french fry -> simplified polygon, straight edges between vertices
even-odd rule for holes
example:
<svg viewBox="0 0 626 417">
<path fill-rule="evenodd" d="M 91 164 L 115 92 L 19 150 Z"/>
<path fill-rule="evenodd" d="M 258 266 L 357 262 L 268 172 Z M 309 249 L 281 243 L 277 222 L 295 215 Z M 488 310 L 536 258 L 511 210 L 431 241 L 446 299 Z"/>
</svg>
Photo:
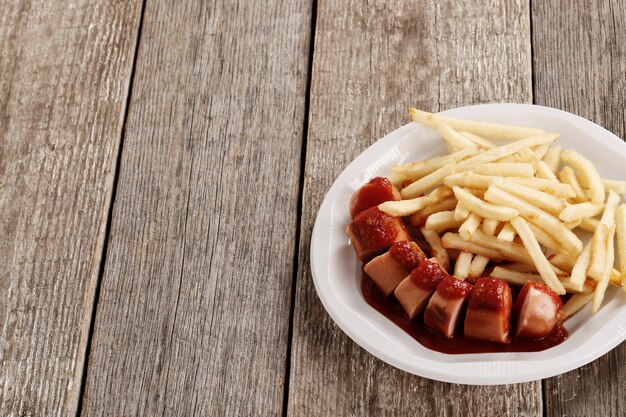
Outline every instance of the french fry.
<svg viewBox="0 0 626 417">
<path fill-rule="evenodd" d="M 600 280 L 602 277 L 602 271 L 604 268 L 604 264 L 606 261 L 606 241 L 610 226 L 608 227 L 601 223 L 600 224 L 593 235 L 590 242 L 591 248 L 591 262 L 587 271 L 590 277 Z"/>
<path fill-rule="evenodd" d="M 495 161 L 518 152 L 526 148 L 537 145 L 548 144 L 553 142 L 558 139 L 559 135 L 557 134 L 540 134 L 542 135 L 535 136 L 520 140 L 488 150 L 458 163 L 457 168 L 457 172 L 463 172 L 471 169 L 476 166 Z"/>
<path fill-rule="evenodd" d="M 412 183 L 401 191 L 402 198 L 409 199 L 417 197 L 425 192 L 442 184 L 445 177 L 454 173 L 455 171 L 456 161 L 451 161 L 442 167 Z"/>
<path fill-rule="evenodd" d="M 559 145 L 555 145 L 557 146 L 550 147 L 547 151 L 542 160 L 548 167 L 553 173 L 556 173 L 558 169 L 560 163 L 560 159 L 562 151 L 562 147 Z"/>
<path fill-rule="evenodd" d="M 472 277 L 480 277 L 483 273 L 486 267 L 490 260 L 490 258 L 485 256 L 479 255 L 475 255 L 471 263 L 469 268 L 468 275 Z M 489 236 L 493 236 L 499 223 L 497 220 L 489 219 L 484 219 L 482 223 L 482 232 Z"/>
<path fill-rule="evenodd" d="M 454 216 L 455 220 L 461 221 L 465 221 L 470 214 L 469 210 L 464 206 L 462 202 L 458 202 L 455 208 L 454 212 Z"/>
<path fill-rule="evenodd" d="M 412 214 L 409 219 L 409 223 L 414 226 L 422 226 L 430 215 L 437 212 L 454 210 L 458 203 L 452 192 L 450 196 L 442 199 L 433 203 L 418 211 Z"/>
<path fill-rule="evenodd" d="M 541 228 L 530 222 L 529 221 L 529 226 L 539 243 L 547 248 L 552 250 L 556 252 L 556 253 L 565 252 L 565 251 L 558 241 L 548 233 Z"/>
<path fill-rule="evenodd" d="M 618 207 L 616 211 L 616 236 L 617 250 L 619 265 L 619 270 L 621 274 L 621 284 L 626 292 L 626 205 L 622 203 Z"/>
<path fill-rule="evenodd" d="M 441 241 L 443 247 L 447 249 L 456 249 L 461 251 L 465 251 L 497 260 L 509 260 L 502 251 L 484 246 L 471 240 L 467 241 L 461 238 L 458 233 L 448 232 L 443 235 Z M 476 232 L 474 236 L 476 236 Z"/>
<path fill-rule="evenodd" d="M 490 235 L 494 235 L 500 223 L 499 221 L 492 219 L 484 219 L 482 225 L 482 229 L 485 234 Z"/>
<path fill-rule="evenodd" d="M 592 312 L 597 312 L 603 300 L 607 288 L 610 281 L 611 273 L 613 269 L 614 257 L 614 245 L 615 225 L 612 225 L 607 234 L 607 241 L 605 265 L 601 277 L 596 286 L 592 303 Z M 605 227 L 602 223 L 599 228 L 603 228 Z"/>
<path fill-rule="evenodd" d="M 622 195 L 626 194 L 626 181 L 613 180 L 607 179 L 602 179 L 602 181 L 604 185 L 607 192 L 611 190 L 612 190 L 621 195 Z"/>
<path fill-rule="evenodd" d="M 486 235 L 481 231 L 477 231 L 470 241 L 480 246 L 496 252 L 500 255 L 492 257 L 497 260 L 502 260 L 520 263 L 523 263 L 534 266 L 535 264 L 528 252 L 522 245 L 514 242 L 506 242 L 499 240 L 495 237 Z M 557 276 L 562 276 L 567 274 L 555 266 L 551 265 L 552 269 Z"/>
<path fill-rule="evenodd" d="M 576 290 L 581 291 L 584 283 L 586 279 L 586 273 L 590 262 L 591 248 L 590 244 L 587 244 L 584 248 L 573 267 L 571 273 L 570 281 L 572 285 Z"/>
<path fill-rule="evenodd" d="M 563 311 L 565 315 L 566 319 L 572 316 L 579 311 L 593 299 L 593 293 L 586 294 L 582 294 L 578 293 L 580 294 L 575 294 L 571 296 L 569 300 L 563 305 Z"/>
<path fill-rule="evenodd" d="M 470 156 L 476 155 L 479 151 L 475 146 L 470 148 L 466 148 L 454 153 L 444 156 L 436 157 L 426 160 L 398 165 L 391 168 L 395 174 L 401 175 L 405 178 L 418 179 L 433 172 L 447 164 L 453 161 L 458 162 Z"/>
<path fill-rule="evenodd" d="M 471 242 L 495 251 L 497 255 L 491 256 L 490 257 L 497 260 L 506 260 L 508 261 L 525 263 L 533 265 L 534 263 L 527 251 L 522 245 L 512 242 L 506 242 L 498 239 L 494 236 L 489 236 L 485 234 L 480 230 L 477 230 L 469 241 Z M 555 271 L 559 268 L 554 267 Z"/>
<path fill-rule="evenodd" d="M 496 160 L 496 162 L 501 163 L 530 163 L 536 171 L 536 157 L 534 153 L 530 148 L 525 148 L 518 152 L 500 159 Z"/>
<path fill-rule="evenodd" d="M 386 177 L 395 187 L 399 189 L 402 185 L 404 181 L 408 179 L 408 178 L 403 175 L 398 173 L 392 172 L 392 173 L 386 176 Z"/>
<path fill-rule="evenodd" d="M 503 227 L 497 237 L 498 240 L 501 240 L 507 242 L 513 242 L 517 233 L 511 224 L 507 222 Z"/>
<path fill-rule="evenodd" d="M 549 147 L 548 145 L 541 145 L 533 147 L 532 151 L 534 152 L 536 160 L 541 161 L 544 157 L 548 151 Z"/>
<path fill-rule="evenodd" d="M 523 177 L 532 178 L 534 175 L 534 169 L 531 163 L 510 163 L 496 162 L 494 163 L 489 163 L 477 166 L 473 169 L 473 173 L 489 176 L 516 177 Z"/>
<path fill-rule="evenodd" d="M 590 161 L 575 151 L 570 149 L 569 149 L 562 152 L 561 159 L 578 171 L 588 184 L 591 202 L 601 204 L 604 202 L 605 194 L 605 189 L 600 177 L 596 169 Z"/>
<path fill-rule="evenodd" d="M 558 253 L 553 255 L 549 259 L 550 263 L 551 263 L 558 268 L 568 273 L 572 273 L 575 264 L 578 258 L 562 253 Z"/>
<path fill-rule="evenodd" d="M 554 195 L 554 196 L 562 198 L 570 198 L 576 195 L 573 189 L 569 184 L 561 183 L 557 183 L 545 179 L 537 178 L 525 178 L 509 177 L 507 180 Z"/>
<path fill-rule="evenodd" d="M 514 207 L 519 211 L 520 215 L 546 231 L 557 240 L 559 244 L 569 253 L 576 255 L 582 250 L 582 243 L 578 237 L 570 230 L 563 226 L 561 222 L 553 216 L 546 212 L 511 194 L 504 191 L 496 186 L 490 186 L 488 190 L 485 194 L 485 199 L 492 203 L 510 207 Z"/>
<path fill-rule="evenodd" d="M 484 195 L 485 189 L 469 187 L 461 187 L 465 190 L 474 196 L 480 199 L 483 199 Z"/>
<path fill-rule="evenodd" d="M 582 223 L 582 219 L 576 219 L 578 220 L 573 220 L 568 222 L 564 222 L 563 225 L 567 228 L 571 230 L 575 229 L 577 227 Z"/>
<path fill-rule="evenodd" d="M 469 240 L 474 233 L 478 228 L 483 219 L 475 213 L 471 213 L 465 220 L 458 230 L 459 236 L 465 240 Z"/>
<path fill-rule="evenodd" d="M 452 189 L 453 186 L 470 187 L 481 189 L 486 189 L 498 179 L 498 177 L 489 176 L 472 173 L 460 173 L 456 174 L 450 175 L 444 179 L 444 184 Z"/>
<path fill-rule="evenodd" d="M 574 266 L 578 259 L 566 254 L 560 253 L 552 256 L 549 260 L 554 266 L 568 273 L 572 273 Z M 615 285 L 621 287 L 622 283 L 621 273 L 617 269 L 613 268 L 610 275 L 610 282 Z M 600 280 L 602 275 L 595 276 L 591 275 L 589 270 L 587 272 L 587 276 L 596 280 Z"/>
<path fill-rule="evenodd" d="M 425 196 L 407 200 L 393 201 L 389 201 L 379 204 L 378 208 L 390 216 L 395 217 L 401 217 L 410 215 L 418 211 L 423 209 L 429 205 L 452 195 L 452 191 L 447 187 L 438 187 Z"/>
<path fill-rule="evenodd" d="M 559 183 L 559 181 L 555 175 L 545 162 L 541 160 L 537 161 L 537 177 L 542 178 L 552 182 Z"/>
<path fill-rule="evenodd" d="M 507 221 L 515 217 L 519 214 L 518 211 L 512 208 L 493 205 L 485 202 L 481 200 L 462 188 L 456 186 L 452 188 L 457 200 L 461 201 L 466 208 L 471 211 L 482 217 L 502 221 Z"/>
<path fill-rule="evenodd" d="M 575 193 L 573 197 L 577 202 L 584 202 L 589 200 L 587 196 L 579 182 L 572 168 L 565 166 L 559 173 L 559 178 L 562 183 L 567 184 L 571 186 Z"/>
<path fill-rule="evenodd" d="M 438 131 L 448 144 L 452 147 L 459 150 L 475 146 L 475 144 L 470 140 L 466 138 L 446 124 L 439 125 Z"/>
<path fill-rule="evenodd" d="M 493 182 L 501 189 L 530 203 L 552 214 L 559 214 L 565 207 L 565 203 L 559 198 L 551 194 L 520 184 L 505 180 L 499 179 Z"/>
<path fill-rule="evenodd" d="M 479 136 L 469 132 L 465 131 L 458 132 L 465 137 L 467 139 L 471 141 L 479 147 L 483 148 L 484 149 L 491 149 L 496 147 L 498 146 L 494 143 Z"/>
<path fill-rule="evenodd" d="M 425 228 L 440 233 L 446 230 L 457 228 L 464 222 L 462 221 L 455 220 L 453 211 L 444 211 L 436 213 L 429 216 L 425 223 Z"/>
<path fill-rule="evenodd" d="M 499 124 L 487 122 L 456 119 L 426 112 L 411 108 L 409 111 L 411 119 L 414 122 L 425 124 L 432 127 L 438 127 L 442 124 L 446 124 L 458 131 L 465 131 L 473 133 L 482 137 L 489 137 L 504 140 L 516 140 L 538 135 L 545 132 L 539 129 Z"/>
<path fill-rule="evenodd" d="M 520 217 L 518 217 L 511 220 L 511 224 L 515 229 L 522 240 L 537 269 L 545 283 L 558 294 L 564 294 L 566 291 L 562 284 L 558 279 L 552 268 L 553 267 L 545 257 L 535 237 L 530 228 L 524 219 Z"/>
<path fill-rule="evenodd" d="M 420 230 L 428 244 L 430 245 L 432 251 L 431 256 L 436 257 L 440 264 L 446 271 L 450 271 L 450 259 L 447 250 L 443 248 L 441 239 L 438 233 L 432 230 L 421 227 Z"/>
<path fill-rule="evenodd" d="M 485 256 L 479 255 L 475 255 L 470 265 L 468 272 L 468 276 L 473 277 L 481 277 L 486 267 L 490 260 L 490 258 Z"/>
<path fill-rule="evenodd" d="M 452 153 L 456 152 L 460 150 L 462 150 L 462 148 L 457 148 L 452 145 L 448 142 L 446 141 L 445 143 L 446 149 L 449 154 Z"/>
<path fill-rule="evenodd" d="M 458 257 L 456 261 L 453 275 L 458 278 L 463 280 L 467 278 L 470 265 L 474 256 L 474 254 L 470 252 L 461 252 Z"/>
<path fill-rule="evenodd" d="M 596 229 L 599 223 L 599 220 L 594 218 L 586 218 L 581 220 L 581 222 L 579 226 L 582 230 L 593 233 Z"/>
<path fill-rule="evenodd" d="M 568 293 L 581 294 L 593 294 L 594 291 L 597 285 L 596 281 L 588 279 L 584 281 L 581 291 L 576 290 L 572 285 L 569 276 L 565 278 L 560 278 L 561 282 L 565 288 Z"/>
<path fill-rule="evenodd" d="M 401 175 L 405 179 L 407 178 L 416 179 L 420 178 L 442 167 L 453 160 L 449 154 L 444 156 L 439 156 L 428 159 L 415 162 L 411 162 L 391 167 L 392 172 L 397 175 Z M 468 150 L 463 150 L 462 152 Z"/>
<path fill-rule="evenodd" d="M 525 263 L 530 265 L 534 264 L 532 258 L 524 247 L 516 243 L 499 241 L 493 236 L 488 236 L 478 229 L 469 241 L 462 239 L 457 233 L 449 232 L 445 233 L 442 239 L 442 246 L 447 249 L 455 249 L 461 251 L 465 251 L 484 256 L 497 261 L 507 261 Z M 553 265 L 550 266 L 557 276 L 565 275 L 565 273 Z"/>
<path fill-rule="evenodd" d="M 611 227 L 615 225 L 616 209 L 620 199 L 618 194 L 611 190 L 609 194 L 606 202 L 604 211 L 600 220 L 600 225 L 596 230 L 591 240 L 591 262 L 588 271 L 589 275 L 597 279 L 603 277 L 604 265 L 607 254 L 606 253 L 607 244 L 606 240 Z"/>
<path fill-rule="evenodd" d="M 512 284 L 521 286 L 528 282 L 537 282 L 542 283 L 544 282 L 540 274 L 518 271 L 506 267 L 496 266 L 490 275 L 490 277 L 500 279 Z M 567 280 L 560 280 L 561 285 L 565 288 L 566 292 L 576 292 L 591 293 L 592 291 L 590 287 L 586 287 L 579 291 L 573 289 Z"/>
<path fill-rule="evenodd" d="M 592 203 L 588 202 L 583 202 L 585 203 L 581 203 L 570 205 L 564 208 L 559 215 L 560 219 L 565 222 L 569 222 L 583 219 L 592 217 L 602 212 L 604 208 L 603 204 Z"/>
</svg>

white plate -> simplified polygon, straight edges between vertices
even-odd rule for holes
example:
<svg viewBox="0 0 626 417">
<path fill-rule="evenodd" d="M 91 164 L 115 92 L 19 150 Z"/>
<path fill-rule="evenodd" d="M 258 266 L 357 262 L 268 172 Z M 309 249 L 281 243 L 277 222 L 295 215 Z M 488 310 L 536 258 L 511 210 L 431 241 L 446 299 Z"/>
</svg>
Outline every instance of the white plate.
<svg viewBox="0 0 626 417">
<path fill-rule="evenodd" d="M 613 286 L 607 293 L 602 307 L 597 314 L 591 315 L 589 306 L 565 323 L 571 336 L 560 345 L 541 352 L 519 353 L 465 354 L 454 355 L 444 354 L 427 349 L 365 302 L 360 289 L 361 263 L 356 257 L 344 231 L 350 220 L 348 206 L 352 193 L 372 177 L 388 174 L 390 165 L 427 158 L 445 153 L 445 146 L 435 130 L 421 125 L 410 123 L 385 136 L 356 158 L 339 176 L 327 194 L 319 210 L 311 239 L 311 267 L 316 290 L 327 311 L 344 332 L 370 353 L 395 367 L 417 375 L 440 381 L 467 384 L 503 384 L 523 382 L 549 377 L 575 369 L 603 355 L 626 339 L 626 295 Z M 462 118 L 532 126 L 562 134 L 559 142 L 565 149 L 572 148 L 582 153 L 594 163 L 603 177 L 626 180 L 626 144 L 610 132 L 587 120 L 566 112 L 540 106 L 516 104 L 489 104 L 464 107 L 446 111 L 441 114 Z"/>
</svg>

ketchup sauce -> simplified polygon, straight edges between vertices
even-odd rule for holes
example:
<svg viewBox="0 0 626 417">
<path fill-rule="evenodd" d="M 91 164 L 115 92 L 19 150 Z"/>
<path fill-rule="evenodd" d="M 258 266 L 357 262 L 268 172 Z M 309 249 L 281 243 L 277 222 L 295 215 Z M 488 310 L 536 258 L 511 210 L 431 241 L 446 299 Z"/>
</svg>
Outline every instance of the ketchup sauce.
<svg viewBox="0 0 626 417">
<path fill-rule="evenodd" d="M 419 266 L 411 271 L 410 277 L 413 282 L 421 288 L 434 291 L 437 287 L 441 280 L 449 275 L 443 270 L 439 264 L 428 260 L 424 260 L 419 263 Z"/>
<path fill-rule="evenodd" d="M 368 248 L 380 247 L 392 243 L 398 234 L 398 230 L 395 225 L 396 219 L 387 215 L 376 207 L 372 207 L 358 215 L 352 222 L 353 229 L 361 238 Z"/>
<path fill-rule="evenodd" d="M 400 241 L 394 243 L 389 250 L 389 254 L 401 264 L 409 271 L 413 270 L 419 265 L 420 261 L 428 259 L 424 253 L 416 243 L 411 241 Z"/>
<path fill-rule="evenodd" d="M 399 193 L 388 179 L 383 177 L 375 177 L 366 184 L 361 187 L 358 191 L 354 193 L 350 201 L 350 210 L 351 218 L 353 219 L 360 213 L 372 207 L 377 206 L 381 203 L 388 201 L 400 200 L 401 198 Z"/>
<path fill-rule="evenodd" d="M 394 323 L 426 348 L 448 354 L 458 354 L 504 352 L 532 352 L 546 350 L 563 342 L 568 336 L 567 330 L 559 323 L 547 337 L 539 339 L 516 338 L 513 334 L 509 343 L 498 343 L 479 340 L 466 337 L 462 334 L 463 326 L 459 325 L 454 338 L 448 339 L 434 332 L 425 326 L 421 315 L 412 320 L 407 316 L 399 302 L 393 295 L 386 297 L 378 288 L 368 275 L 364 273 L 361 284 L 361 291 L 367 303 Z M 514 299 L 519 292 L 519 289 L 512 286 L 512 291 Z"/>
</svg>

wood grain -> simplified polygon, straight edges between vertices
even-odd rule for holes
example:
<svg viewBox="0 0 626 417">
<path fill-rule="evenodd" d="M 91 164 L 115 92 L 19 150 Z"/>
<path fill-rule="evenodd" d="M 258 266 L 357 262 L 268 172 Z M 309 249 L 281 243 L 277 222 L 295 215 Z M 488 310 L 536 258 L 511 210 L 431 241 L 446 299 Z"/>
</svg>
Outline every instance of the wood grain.
<svg viewBox="0 0 626 417">
<path fill-rule="evenodd" d="M 526 1 L 508 2 L 504 8 L 499 1 L 449 1 L 445 2 L 375 1 L 344 0 L 335 2 L 322 0 L 318 6 L 303 203 L 303 208 L 289 388 L 289 416 L 429 415 L 516 416 L 541 416 L 541 383 L 493 387 L 472 387 L 435 382 L 399 371 L 368 354 L 339 330 L 325 311 L 314 290 L 309 265 L 309 242 L 316 213 L 325 193 L 341 170 L 356 156 L 380 137 L 407 122 L 409 105 L 435 111 L 468 104 L 499 101 L 530 102 L 531 93 L 529 9 Z"/>
<path fill-rule="evenodd" d="M 0 378 L 0 416 L 74 416 L 78 403 L 88 333 L 111 196 L 112 184 L 136 41 L 140 9 L 140 1 L 102 1 L 72 0 L 32 4 L 28 1 L 0 1 L 0 214 Z"/>
<path fill-rule="evenodd" d="M 626 46 L 623 41 L 626 37 L 626 3 L 604 0 L 589 2 L 579 1 L 569 2 L 567 8 L 553 2 L 533 2 L 532 12 L 535 84 L 534 89 L 536 103 L 566 110 L 596 122 L 622 138 L 626 138 Z M 626 398 L 622 381 L 626 380 L 626 345 L 622 344 L 603 357 L 577 370 L 544 381 L 546 416 L 626 416 Z"/>
<path fill-rule="evenodd" d="M 107 256 L 90 355 L 83 415 L 127 415 L 236 416 L 281 414 L 283 398 L 294 263 L 299 179 L 310 40 L 311 10 L 310 2 L 198 1 L 151 1 L 146 4 Z"/>
</svg>

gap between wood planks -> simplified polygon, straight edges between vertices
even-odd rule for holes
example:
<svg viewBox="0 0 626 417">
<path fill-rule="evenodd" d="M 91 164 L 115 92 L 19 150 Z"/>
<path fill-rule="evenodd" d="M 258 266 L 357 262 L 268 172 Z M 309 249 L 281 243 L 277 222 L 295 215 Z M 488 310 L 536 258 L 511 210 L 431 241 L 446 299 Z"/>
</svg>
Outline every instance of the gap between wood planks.
<svg viewBox="0 0 626 417">
<path fill-rule="evenodd" d="M 131 101 L 137 60 L 141 37 L 144 14 L 145 12 L 146 0 L 142 0 L 134 49 L 133 60 L 127 90 L 127 94 L 122 116 L 122 128 L 115 158 L 114 170 L 111 191 L 108 208 L 106 211 L 104 241 L 98 269 L 98 273 L 96 282 L 91 313 L 88 318 L 89 324 L 87 338 L 84 352 L 82 360 L 83 364 L 82 368 L 82 372 L 76 405 L 75 414 L 78 417 L 82 415 L 83 400 L 88 371 L 89 359 L 95 322 L 97 307 L 99 299 L 102 279 L 106 262 L 108 245 L 111 227 L 113 210 L 115 202 L 120 170 L 120 165 L 123 149 L 129 110 Z"/>
<path fill-rule="evenodd" d="M 293 330 L 299 261 L 300 241 L 302 221 L 303 196 L 305 175 L 309 121 L 310 100 L 314 54 L 315 39 L 317 15 L 317 0 L 313 0 L 311 12 L 311 33 L 309 47 L 309 58 L 307 66 L 308 73 L 305 94 L 304 118 L 303 125 L 302 144 L 300 156 L 300 169 L 298 187 L 296 228 L 294 237 L 295 241 L 293 260 L 294 258 L 292 273 L 292 285 L 290 297 L 290 309 L 288 325 L 288 335 L 285 365 L 285 373 L 283 390 L 283 397 L 281 415 L 287 417 L 288 413 L 289 390 L 291 367 L 291 351 L 293 335 Z"/>
</svg>

